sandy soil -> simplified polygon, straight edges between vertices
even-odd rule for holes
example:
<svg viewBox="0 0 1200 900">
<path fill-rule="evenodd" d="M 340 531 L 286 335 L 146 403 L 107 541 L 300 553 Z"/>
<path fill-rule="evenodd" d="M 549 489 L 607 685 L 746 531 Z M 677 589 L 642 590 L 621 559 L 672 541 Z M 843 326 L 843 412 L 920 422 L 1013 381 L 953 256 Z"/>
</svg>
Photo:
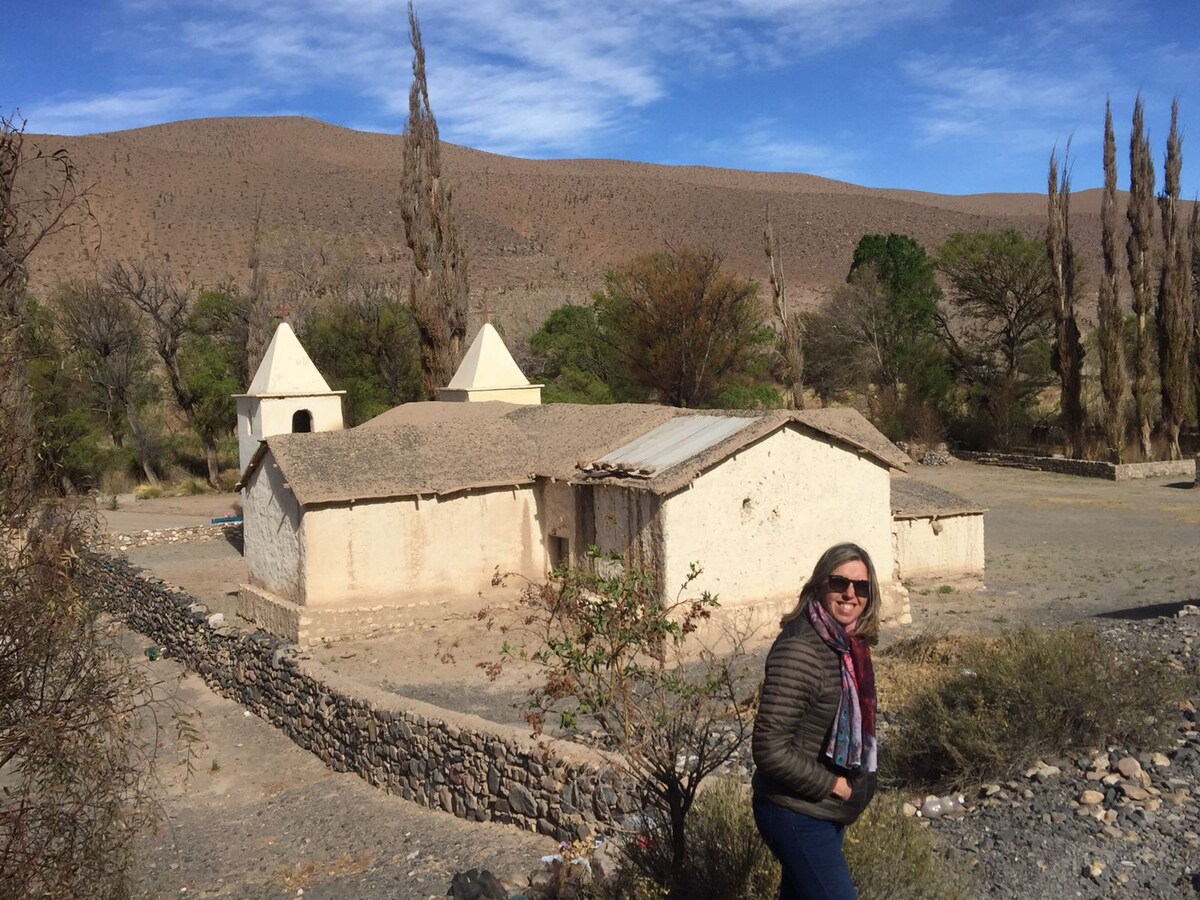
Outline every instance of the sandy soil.
<svg viewBox="0 0 1200 900">
<path fill-rule="evenodd" d="M 165 806 L 171 828 L 146 842 L 141 896 L 294 896 L 301 887 L 306 897 L 443 897 L 453 872 L 484 864 L 503 876 L 529 870 L 553 842 L 506 827 L 470 824 L 379 793 L 352 776 L 333 773 L 270 727 L 188 676 L 182 680 L 182 696 L 199 710 L 206 748 L 189 783 L 179 783 L 165 748 L 169 775 Z M 986 506 L 987 571 L 984 588 L 933 583 L 914 586 L 911 596 L 914 624 L 885 634 L 885 641 L 929 627 L 986 634 L 1024 622 L 1051 627 L 1101 617 L 1139 618 L 1173 610 L 1184 602 L 1200 603 L 1200 491 L 1175 478 L 1118 484 L 1058 475 L 956 463 L 943 468 L 917 469 L 913 475 Z M 386 638 L 339 642 L 309 650 L 324 664 L 365 683 L 447 707 L 516 723 L 528 684 L 527 673 L 512 671 L 492 684 L 476 664 L 495 660 L 500 638 L 469 617 L 427 619 Z M 129 559 L 230 614 L 244 565 L 235 548 L 223 540 L 136 548 Z M 110 527 L 131 530 L 177 516 L 206 516 L 230 497 L 143 502 L 108 518 Z M 159 661 L 161 671 L 175 678 L 171 662 Z"/>
</svg>

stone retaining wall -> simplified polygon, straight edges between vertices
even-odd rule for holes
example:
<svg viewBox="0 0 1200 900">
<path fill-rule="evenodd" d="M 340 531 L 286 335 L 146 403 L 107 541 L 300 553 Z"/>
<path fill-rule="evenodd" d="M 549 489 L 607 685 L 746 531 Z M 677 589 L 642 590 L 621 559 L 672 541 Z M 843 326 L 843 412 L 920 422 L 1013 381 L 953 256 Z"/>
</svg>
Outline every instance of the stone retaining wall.
<svg viewBox="0 0 1200 900">
<path fill-rule="evenodd" d="M 1124 481 L 1150 478 L 1184 476 L 1199 480 L 1197 473 L 1200 463 L 1193 459 L 1123 464 L 1114 464 L 1109 462 L 990 452 L 956 451 L 954 456 L 982 464 L 1026 468 L 1078 476 L 1100 478 L 1113 481 Z"/>
<path fill-rule="evenodd" d="M 464 819 L 510 823 L 569 841 L 608 830 L 638 807 L 633 783 L 622 772 L 614 758 L 573 743 L 551 739 L 533 740 L 525 732 L 355 684 L 309 660 L 298 659 L 294 645 L 266 633 L 248 633 L 235 626 L 209 623 L 210 610 L 190 596 L 147 577 L 123 560 L 95 553 L 84 561 L 87 586 L 132 628 L 152 638 L 218 692 L 246 706 L 338 772 L 355 772 L 372 784 L 429 807 L 442 809 Z"/>
</svg>

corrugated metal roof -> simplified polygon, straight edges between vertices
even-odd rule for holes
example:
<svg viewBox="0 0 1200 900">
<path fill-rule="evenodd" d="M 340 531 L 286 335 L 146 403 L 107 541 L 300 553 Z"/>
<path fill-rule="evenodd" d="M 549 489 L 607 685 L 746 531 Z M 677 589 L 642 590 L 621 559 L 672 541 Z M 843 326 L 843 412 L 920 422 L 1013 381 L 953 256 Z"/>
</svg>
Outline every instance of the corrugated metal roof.
<svg viewBox="0 0 1200 900">
<path fill-rule="evenodd" d="M 712 447 L 756 421 L 755 418 L 695 415 L 678 417 L 662 424 L 598 459 L 584 469 L 604 471 L 618 470 L 632 474 L 653 475 L 692 457 Z"/>
</svg>

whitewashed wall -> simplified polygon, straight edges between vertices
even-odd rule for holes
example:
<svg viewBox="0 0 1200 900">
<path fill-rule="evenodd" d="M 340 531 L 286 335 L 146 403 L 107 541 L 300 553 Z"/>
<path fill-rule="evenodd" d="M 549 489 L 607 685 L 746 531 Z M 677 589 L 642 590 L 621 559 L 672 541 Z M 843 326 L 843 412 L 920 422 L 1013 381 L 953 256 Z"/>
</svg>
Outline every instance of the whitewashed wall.
<svg viewBox="0 0 1200 900">
<path fill-rule="evenodd" d="M 905 579 L 923 577 L 983 577 L 985 564 L 984 517 L 982 513 L 941 517 L 934 520 L 928 517 L 898 520 L 893 523 L 897 564 L 900 577 Z"/>
<path fill-rule="evenodd" d="M 882 583 L 891 583 L 895 566 L 892 547 L 889 473 L 885 467 L 827 442 L 786 428 L 747 448 L 697 478 L 690 487 L 671 496 L 664 505 L 665 587 L 671 592 L 684 582 L 690 562 L 697 562 L 703 570 L 692 591 L 711 590 L 724 606 L 794 599 L 819 556 L 832 544 L 853 540 L 870 553 Z"/>
<path fill-rule="evenodd" d="M 543 577 L 547 564 L 533 487 L 495 489 L 456 495 L 447 499 L 404 499 L 311 509 L 305 512 L 306 606 L 315 610 L 408 602 L 423 596 L 454 597 L 475 594 L 490 587 L 495 568 L 533 578 Z"/>
<path fill-rule="evenodd" d="M 243 504 L 244 553 L 251 585 L 265 589 L 283 599 L 295 603 L 303 603 L 304 591 L 303 539 L 302 534 L 303 516 L 294 496 L 286 487 L 281 473 L 269 451 L 253 474 L 245 491 Z"/>
</svg>

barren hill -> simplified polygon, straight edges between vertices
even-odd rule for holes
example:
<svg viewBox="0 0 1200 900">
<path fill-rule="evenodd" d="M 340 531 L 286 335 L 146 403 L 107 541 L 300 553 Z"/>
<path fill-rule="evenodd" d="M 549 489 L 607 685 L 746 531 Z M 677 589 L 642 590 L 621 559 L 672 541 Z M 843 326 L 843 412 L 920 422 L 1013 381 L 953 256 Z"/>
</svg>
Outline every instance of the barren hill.
<svg viewBox="0 0 1200 900">
<path fill-rule="evenodd" d="M 567 299 L 581 299 L 598 287 L 603 269 L 664 245 L 702 244 L 717 247 L 733 270 L 765 281 L 767 267 L 761 243 L 765 212 L 769 204 L 781 243 L 785 273 L 794 296 L 812 303 L 826 285 L 844 279 L 858 237 L 869 232 L 903 232 L 931 248 L 955 231 L 1013 227 L 1033 236 L 1044 228 L 1045 198 L 1039 194 L 950 196 L 899 190 L 865 188 L 810 175 L 667 166 L 607 160 L 523 160 L 444 144 L 444 159 L 459 225 L 467 240 L 473 295 L 499 315 L 528 319 Z M 256 208 L 261 198 L 264 245 L 273 283 L 282 284 L 290 274 L 350 258 L 372 277 L 394 277 L 406 273 L 409 260 L 396 200 L 402 151 L 400 136 L 357 132 L 302 117 L 202 119 L 82 137 L 29 136 L 30 143 L 68 150 L 85 183 L 95 185 L 92 206 L 99 227 L 83 235 L 56 236 L 32 261 L 32 286 L 43 292 L 62 279 L 93 274 L 115 259 L 146 262 L 204 283 L 248 280 L 247 260 Z M 1093 274 L 1099 241 L 1098 191 L 1074 197 L 1073 232 Z"/>
</svg>

